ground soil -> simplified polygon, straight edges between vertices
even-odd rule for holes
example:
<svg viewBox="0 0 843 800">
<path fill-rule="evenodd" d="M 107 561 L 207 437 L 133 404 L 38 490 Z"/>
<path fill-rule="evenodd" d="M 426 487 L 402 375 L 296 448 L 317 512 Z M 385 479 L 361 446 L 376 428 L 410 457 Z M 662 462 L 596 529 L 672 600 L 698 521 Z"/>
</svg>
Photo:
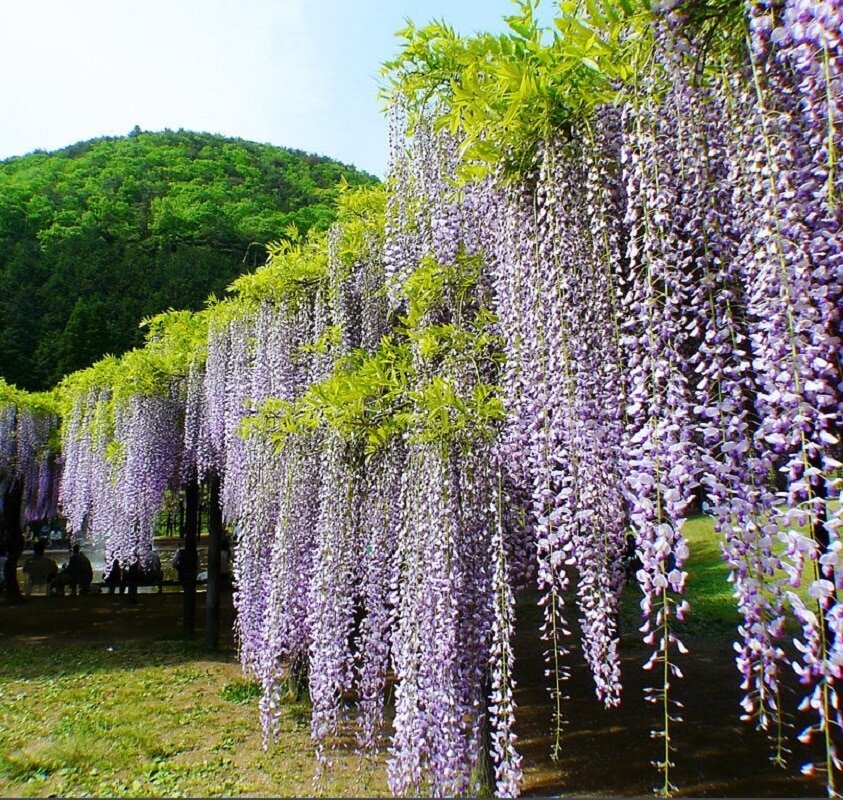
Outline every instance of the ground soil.
<svg viewBox="0 0 843 800">
<path fill-rule="evenodd" d="M 115 641 L 131 639 L 152 639 L 175 638 L 182 633 L 181 620 L 183 598 L 181 592 L 168 592 L 142 591 L 138 592 L 138 603 L 131 603 L 127 594 L 105 592 L 95 595 L 47 597 L 40 595 L 31 597 L 21 606 L 0 605 L 0 647 L 8 639 L 36 643 L 43 640 L 58 643 L 65 641 Z M 221 650 L 234 652 L 233 629 L 234 611 L 230 592 L 221 594 Z M 197 596 L 196 615 L 197 635 L 201 636 L 205 618 L 204 593 L 198 592 Z"/>
<path fill-rule="evenodd" d="M 624 689 L 621 707 L 607 711 L 595 700 L 591 676 L 583 665 L 574 668 L 568 683 L 566 709 L 567 729 L 563 735 L 560 760 L 553 762 L 547 757 L 551 747 L 551 715 L 547 692 L 542 684 L 545 666 L 543 659 L 522 652 L 535 644 L 530 641 L 522 650 L 518 703 L 520 746 L 524 759 L 527 794 L 573 794 L 577 796 L 650 796 L 660 780 L 651 762 L 660 756 L 661 740 L 651 739 L 650 732 L 657 722 L 662 709 L 645 701 L 643 691 L 656 676 L 641 670 L 648 654 L 643 647 L 628 643 L 622 649 Z M 799 774 L 799 766 L 811 756 L 795 739 L 796 731 L 789 731 L 788 746 L 799 751 L 791 754 L 788 770 L 770 763 L 771 745 L 765 735 L 739 720 L 741 692 L 730 641 L 697 640 L 688 644 L 692 651 L 682 664 L 684 679 L 675 681 L 675 697 L 683 703 L 683 722 L 674 725 L 671 782 L 678 787 L 677 796 L 716 797 L 809 797 L 826 795 L 822 783 Z"/>
<path fill-rule="evenodd" d="M 634 635 L 625 636 L 621 648 L 625 688 L 621 707 L 607 712 L 594 698 L 593 685 L 585 667 L 574 666 L 568 686 L 567 722 L 558 762 L 549 760 L 551 719 L 540 640 L 533 626 L 525 625 L 516 643 L 519 748 L 525 760 L 525 794 L 579 796 L 649 796 L 659 779 L 650 761 L 657 758 L 659 742 L 650 738 L 650 731 L 659 716 L 658 708 L 643 701 L 643 690 L 652 676 L 641 669 L 647 653 Z M 673 782 L 680 787 L 678 795 L 716 797 L 778 797 L 823 796 L 826 792 L 817 780 L 801 776 L 797 767 L 811 756 L 796 742 L 788 770 L 777 769 L 769 762 L 770 746 L 764 735 L 739 721 L 739 684 L 729 638 L 708 636 L 687 641 L 691 651 L 681 664 L 686 679 L 676 682 L 676 696 L 684 705 L 684 722 L 676 725 Z M 181 594 L 140 594 L 138 604 L 130 604 L 125 596 L 104 594 L 84 597 L 32 597 L 23 606 L 0 606 L 0 647 L 13 642 L 37 645 L 42 642 L 103 641 L 173 638 L 180 633 Z M 232 596 L 224 595 L 222 607 L 223 653 L 234 660 Z M 199 636 L 204 618 L 204 595 L 199 594 L 197 608 Z M 795 720 L 800 730 L 809 720 L 802 718 Z M 578 663 L 577 653 L 572 653 L 571 663 Z"/>
</svg>

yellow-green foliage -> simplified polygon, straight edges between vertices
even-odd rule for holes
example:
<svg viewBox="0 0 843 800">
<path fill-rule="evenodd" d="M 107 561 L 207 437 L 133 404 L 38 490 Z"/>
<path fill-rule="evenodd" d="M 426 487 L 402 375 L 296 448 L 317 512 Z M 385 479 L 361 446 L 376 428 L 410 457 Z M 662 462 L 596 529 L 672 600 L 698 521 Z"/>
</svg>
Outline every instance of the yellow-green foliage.
<svg viewBox="0 0 843 800">
<path fill-rule="evenodd" d="M 7 383 L 4 379 L 0 377 L 0 407 L 12 405 L 21 410 L 28 410 L 37 415 L 56 415 L 59 411 L 58 401 L 54 391 L 44 392 L 29 392 L 25 390 L 18 389 L 15 385 Z"/>
<path fill-rule="evenodd" d="M 411 370 L 411 355 L 407 342 L 399 343 L 385 337 L 373 354 L 359 348 L 340 360 L 328 378 L 312 386 L 295 402 L 272 399 L 263 404 L 259 415 L 248 423 L 246 434 L 269 435 L 280 447 L 288 435 L 327 427 L 339 433 L 344 439 L 361 443 L 367 453 L 373 452 L 405 428 L 406 421 L 402 415 L 407 403 L 406 391 Z"/>
<path fill-rule="evenodd" d="M 339 263 L 329 263 L 328 235 L 323 233 L 313 233 L 303 238 L 294 231 L 287 231 L 287 239 L 269 243 L 267 263 L 254 272 L 240 277 L 231 285 L 230 290 L 246 307 L 265 302 L 294 306 L 321 285 L 327 289 L 329 278 L 341 282 L 360 257 L 371 250 L 383 236 L 384 225 L 385 191 L 381 185 L 369 188 L 351 190 L 345 187 L 338 198 L 336 233 L 336 254 Z"/>
<path fill-rule="evenodd" d="M 398 322 L 392 335 L 383 338 L 373 353 L 359 348 L 339 359 L 330 377 L 309 387 L 296 402 L 268 400 L 257 417 L 245 423 L 245 435 L 268 435 L 280 448 L 288 435 L 329 428 L 346 440 L 360 444 L 368 455 L 376 451 L 396 436 L 405 436 L 411 441 L 435 441 L 469 443 L 478 437 L 488 436 L 505 415 L 497 386 L 483 381 L 480 376 L 496 372 L 501 344 L 493 331 L 495 316 L 474 297 L 482 263 L 478 257 L 460 256 L 454 265 L 443 265 L 428 257 L 402 287 L 408 300 L 408 314 Z M 468 389 L 459 390 L 456 376 L 467 373 L 473 378 Z M 447 322 L 432 322 L 448 309 Z"/>
<path fill-rule="evenodd" d="M 194 361 L 204 359 L 206 352 L 208 329 L 213 307 L 201 312 L 179 311 L 170 310 L 143 321 L 142 326 L 147 327 L 146 349 L 157 358 L 161 371 L 173 377 L 185 376 Z"/>
<path fill-rule="evenodd" d="M 429 112 L 433 102 L 436 125 L 462 137 L 462 150 L 468 162 L 462 169 L 463 177 L 477 177 L 503 165 L 517 172 L 531 163 L 536 145 L 568 122 L 589 117 L 596 108 L 615 99 L 618 89 L 647 58 L 651 38 L 649 1 L 635 0 L 560 2 L 553 29 L 542 26 L 536 14 L 537 0 L 520 0 L 517 13 L 507 17 L 508 31 L 500 35 L 482 33 L 466 39 L 441 22 L 420 28 L 410 24 L 401 34 L 405 41 L 400 55 L 383 66 L 389 82 L 389 96 L 408 103 L 411 110 Z"/>
<path fill-rule="evenodd" d="M 229 288 L 243 303 L 255 305 L 265 302 L 294 304 L 309 293 L 315 286 L 325 281 L 328 275 L 328 262 L 326 238 L 322 233 L 302 241 L 278 241 L 268 245 L 269 258 L 266 265 L 251 273 L 238 278 Z"/>
<path fill-rule="evenodd" d="M 386 199 L 386 189 L 381 185 L 371 187 L 351 190 L 345 187 L 338 200 L 336 229 L 338 233 L 337 242 L 337 255 L 346 269 L 352 268 L 359 258 L 377 247 L 383 241 Z"/>
<path fill-rule="evenodd" d="M 508 29 L 503 35 L 483 33 L 463 38 L 441 21 L 421 28 L 411 24 L 399 34 L 405 39 L 400 55 L 384 65 L 388 100 L 408 105 L 412 122 L 420 115 L 434 119 L 437 129 L 446 129 L 459 136 L 464 159 L 460 177 L 467 179 L 482 177 L 490 173 L 517 175 L 532 166 L 536 147 L 577 121 L 587 125 L 598 107 L 626 100 L 643 74 L 663 80 L 657 60 L 652 58 L 654 16 L 649 0 L 562 0 L 549 28 L 541 25 L 536 12 L 540 0 L 517 0 L 518 12 L 506 18 Z M 689 20 L 689 28 L 704 42 L 705 60 L 714 63 L 744 47 L 743 4 L 740 0 L 686 0 L 681 11 Z M 690 65 L 701 74 L 705 63 Z"/>
</svg>

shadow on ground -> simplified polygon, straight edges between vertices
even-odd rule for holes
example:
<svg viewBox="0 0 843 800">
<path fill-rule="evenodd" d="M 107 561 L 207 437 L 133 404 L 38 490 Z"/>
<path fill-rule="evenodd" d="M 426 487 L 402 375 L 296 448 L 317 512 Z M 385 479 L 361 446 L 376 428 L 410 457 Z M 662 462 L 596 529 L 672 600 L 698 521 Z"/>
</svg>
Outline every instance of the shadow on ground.
<svg viewBox="0 0 843 800">
<path fill-rule="evenodd" d="M 585 666 L 574 666 L 567 686 L 566 727 L 562 737 L 560 760 L 550 760 L 552 719 L 534 597 L 526 597 L 518 604 L 522 622 L 516 641 L 517 731 L 525 768 L 525 795 L 648 796 L 659 779 L 650 761 L 658 757 L 659 742 L 649 736 L 661 710 L 644 701 L 643 688 L 656 676 L 641 670 L 648 653 L 628 621 L 621 645 L 624 687 L 623 702 L 618 709 L 607 711 L 595 700 L 592 681 Z M 134 606 L 118 595 L 49 598 L 36 596 L 21 606 L 0 608 L 0 662 L 5 663 L 5 679 L 71 675 L 83 672 L 209 659 L 201 643 L 205 596 L 197 596 L 197 641 L 186 643 L 181 627 L 181 594 L 142 594 Z M 685 705 L 684 722 L 675 726 L 673 783 L 680 787 L 679 795 L 705 797 L 806 797 L 826 794 L 818 780 L 800 776 L 798 766 L 809 759 L 810 753 L 795 741 L 795 731 L 788 735 L 793 752 L 789 770 L 778 769 L 769 762 L 770 746 L 765 736 L 739 721 L 740 691 L 730 633 L 687 636 L 690 652 L 680 663 L 686 678 L 676 682 L 675 697 Z M 221 652 L 212 658 L 231 662 L 235 657 L 232 631 L 233 613 L 230 594 L 223 598 Z M 797 706 L 796 683 L 791 681 L 789 706 Z M 103 646 L 100 654 L 91 660 L 91 644 Z M 583 661 L 575 651 L 568 660 L 575 665 Z M 809 720 L 802 714 L 796 721 L 800 730 Z M 38 656 L 39 644 L 47 644 Z"/>
<path fill-rule="evenodd" d="M 70 597 L 31 596 L 21 605 L 0 605 L 0 658 L 5 664 L 2 678 L 11 680 L 35 677 L 61 677 L 76 673 L 167 664 L 186 663 L 200 659 L 207 661 L 231 661 L 234 657 L 233 625 L 234 613 L 230 594 L 222 596 L 220 627 L 222 633 L 219 652 L 211 654 L 203 645 L 204 594 L 197 594 L 197 632 L 192 640 L 185 637 L 182 625 L 182 595 L 175 593 L 140 593 L 137 603 L 129 603 L 127 596 L 105 594 Z M 31 653 L 31 658 L 18 657 L 25 651 Z M 92 645 L 101 645 L 92 656 Z"/>
<path fill-rule="evenodd" d="M 662 707 L 646 702 L 643 688 L 654 685 L 659 676 L 642 669 L 651 651 L 641 643 L 634 617 L 626 621 L 621 642 L 623 690 L 621 706 L 607 711 L 595 697 L 593 681 L 577 649 L 567 660 L 574 666 L 564 689 L 569 698 L 563 707 L 567 721 L 561 742 L 560 757 L 556 762 L 550 761 L 552 716 L 539 635 L 534 596 L 519 602 L 519 615 L 526 618 L 516 639 L 517 727 L 525 768 L 525 794 L 593 796 L 652 796 L 660 777 L 651 762 L 663 756 L 661 741 L 651 738 L 650 731 L 659 722 Z M 810 751 L 796 741 L 796 733 L 811 721 L 800 713 L 797 730 L 787 731 L 787 746 L 792 749 L 787 770 L 771 764 L 771 745 L 766 736 L 740 720 L 740 677 L 734 664 L 733 633 L 725 630 L 716 635 L 687 635 L 683 639 L 691 652 L 679 661 L 684 678 L 674 681 L 673 696 L 684 704 L 683 721 L 673 727 L 672 737 L 675 748 L 670 782 L 679 787 L 676 796 L 713 797 L 821 797 L 827 795 L 822 782 L 799 774 L 800 765 L 812 759 Z M 788 674 L 787 705 L 795 710 L 802 695 L 796 693 L 797 681 Z"/>
</svg>

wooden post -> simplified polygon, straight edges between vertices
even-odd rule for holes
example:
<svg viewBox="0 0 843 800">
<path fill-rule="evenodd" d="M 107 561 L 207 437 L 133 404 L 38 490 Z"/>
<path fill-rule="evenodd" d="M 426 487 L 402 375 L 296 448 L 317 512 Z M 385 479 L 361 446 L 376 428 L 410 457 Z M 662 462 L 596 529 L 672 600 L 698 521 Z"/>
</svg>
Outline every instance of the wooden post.
<svg viewBox="0 0 843 800">
<path fill-rule="evenodd" d="M 185 635 L 192 637 L 195 635 L 196 623 L 196 579 L 198 568 L 197 546 L 199 515 L 199 487 L 198 480 L 192 479 L 185 488 L 185 523 L 183 545 L 184 549 L 183 568 L 183 623 Z"/>
<path fill-rule="evenodd" d="M 4 580 L 6 588 L 6 598 L 9 603 L 20 603 L 24 601 L 17 576 L 18 563 L 24 548 L 24 537 L 21 522 L 21 510 L 23 494 L 23 480 L 17 477 L 9 486 L 3 499 L 2 522 L 2 531 L 7 559 L 4 566 Z"/>
<path fill-rule="evenodd" d="M 206 592 L 206 613 L 205 638 L 208 648 L 214 651 L 219 649 L 220 618 L 221 550 L 223 534 L 222 513 L 220 505 L 220 484 L 219 477 L 215 474 L 210 477 L 208 482 L 209 494 L 208 517 L 208 573 Z"/>
</svg>

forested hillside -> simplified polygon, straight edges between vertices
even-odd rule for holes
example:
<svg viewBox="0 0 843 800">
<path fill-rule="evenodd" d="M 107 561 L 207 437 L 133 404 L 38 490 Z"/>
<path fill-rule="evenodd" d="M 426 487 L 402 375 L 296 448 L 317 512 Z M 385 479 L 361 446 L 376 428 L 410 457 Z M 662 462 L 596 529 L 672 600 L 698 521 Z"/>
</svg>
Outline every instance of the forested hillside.
<svg viewBox="0 0 843 800">
<path fill-rule="evenodd" d="M 313 227 L 324 231 L 335 217 L 335 200 L 341 181 L 354 185 L 374 182 L 376 178 L 326 158 L 263 144 L 194 132 L 135 133 L 126 137 L 90 140 L 53 153 L 38 152 L 0 162 L 0 375 L 24 388 L 44 389 L 67 373 L 88 365 L 106 353 L 119 353 L 143 341 L 138 320 L 170 307 L 197 309 L 211 293 L 221 293 L 236 276 L 265 259 L 264 243 L 282 238 L 292 225 L 303 233 Z"/>
</svg>

